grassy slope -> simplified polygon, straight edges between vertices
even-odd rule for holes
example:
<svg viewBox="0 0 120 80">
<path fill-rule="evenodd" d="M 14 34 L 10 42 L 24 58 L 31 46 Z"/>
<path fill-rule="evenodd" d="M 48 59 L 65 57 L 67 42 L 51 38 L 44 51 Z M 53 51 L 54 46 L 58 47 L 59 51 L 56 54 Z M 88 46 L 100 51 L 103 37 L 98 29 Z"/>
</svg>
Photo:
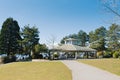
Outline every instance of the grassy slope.
<svg viewBox="0 0 120 80">
<path fill-rule="evenodd" d="M 110 72 L 116 74 L 120 76 L 120 60 L 118 59 L 93 59 L 91 60 L 79 60 L 79 62 L 82 62 L 87 64 L 92 65 L 94 66 L 102 69 Z"/>
<path fill-rule="evenodd" d="M 65 65 L 60 62 L 17 62 L 19 63 L 14 63 L 0 66 L 0 80 L 72 80 L 71 73 Z"/>
</svg>

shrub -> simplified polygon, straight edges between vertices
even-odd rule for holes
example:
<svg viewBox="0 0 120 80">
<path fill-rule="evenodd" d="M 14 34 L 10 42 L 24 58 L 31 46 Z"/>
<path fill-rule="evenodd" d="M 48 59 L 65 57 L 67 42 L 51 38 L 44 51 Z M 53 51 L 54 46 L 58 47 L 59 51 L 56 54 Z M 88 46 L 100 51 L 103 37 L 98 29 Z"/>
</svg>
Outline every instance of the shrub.
<svg viewBox="0 0 120 80">
<path fill-rule="evenodd" d="M 9 57 L 7 56 L 3 57 L 2 58 L 2 63 L 9 63 L 10 61 Z"/>
<path fill-rule="evenodd" d="M 16 57 L 14 56 L 4 56 L 6 57 L 2 57 L 2 63 L 6 63 L 15 62 L 16 61 Z"/>
<path fill-rule="evenodd" d="M 58 59 L 59 56 L 57 52 L 56 51 L 53 55 L 54 60 L 55 59 Z"/>
<path fill-rule="evenodd" d="M 43 59 L 43 55 L 41 54 L 40 53 L 38 58 Z"/>
<path fill-rule="evenodd" d="M 87 55 L 84 55 L 83 58 L 86 59 L 87 59 Z"/>
<path fill-rule="evenodd" d="M 116 50 L 113 54 L 113 58 L 118 58 L 119 54 L 118 50 L 117 52 Z"/>
<path fill-rule="evenodd" d="M 56 59 L 59 57 L 58 54 L 54 54 L 53 56 L 55 60 Z"/>
<path fill-rule="evenodd" d="M 29 57 L 24 60 L 26 61 L 32 61 L 32 59 L 33 58 Z"/>
<path fill-rule="evenodd" d="M 16 61 L 16 57 L 15 56 L 11 56 L 10 58 L 10 62 L 15 62 Z"/>
<path fill-rule="evenodd" d="M 105 51 L 103 55 L 104 58 L 108 58 L 112 57 L 111 52 L 107 51 Z"/>
<path fill-rule="evenodd" d="M 97 51 L 97 57 L 99 58 L 103 58 L 103 51 L 99 51 L 98 53 Z"/>
</svg>

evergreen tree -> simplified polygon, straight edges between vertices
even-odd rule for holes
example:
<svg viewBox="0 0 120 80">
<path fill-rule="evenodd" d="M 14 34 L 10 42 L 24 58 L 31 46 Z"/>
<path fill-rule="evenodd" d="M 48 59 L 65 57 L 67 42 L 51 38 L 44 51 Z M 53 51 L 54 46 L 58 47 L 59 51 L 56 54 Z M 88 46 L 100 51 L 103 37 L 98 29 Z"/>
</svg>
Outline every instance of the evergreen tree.
<svg viewBox="0 0 120 80">
<path fill-rule="evenodd" d="M 103 27 L 98 28 L 94 31 L 92 31 L 89 33 L 89 37 L 90 47 L 95 49 L 99 51 L 105 50 L 106 49 L 105 46 L 106 45 L 105 40 L 107 31 L 105 27 L 101 26 Z"/>
<path fill-rule="evenodd" d="M 89 34 L 89 39 L 90 43 L 91 43 L 95 41 L 99 40 L 105 37 L 106 37 L 106 35 L 107 31 L 105 27 L 101 26 L 103 27 L 98 28 L 94 31 L 91 31 Z"/>
<path fill-rule="evenodd" d="M 39 33 L 38 28 L 34 27 L 36 26 L 30 27 L 28 24 L 26 27 L 25 25 L 23 29 L 22 30 L 22 36 L 23 38 L 22 45 L 24 49 L 25 53 L 31 54 L 30 53 L 30 52 L 34 52 L 35 45 L 38 44 L 39 40 Z"/>
<path fill-rule="evenodd" d="M 12 19 L 14 18 L 7 18 L 6 21 L 5 20 L 2 26 L 0 37 L 0 50 L 2 53 L 6 53 L 9 57 L 10 53 L 13 54 L 18 53 L 20 49 L 20 47 L 18 41 L 18 40 L 22 40 L 21 39 L 19 32 L 20 28 L 17 21 L 15 20 Z"/>
<path fill-rule="evenodd" d="M 85 46 L 85 44 L 88 38 L 87 33 L 81 30 L 78 32 L 78 40 L 82 43 L 79 45 L 84 46 Z"/>
<path fill-rule="evenodd" d="M 112 49 L 113 50 L 118 50 L 120 47 L 120 41 L 119 43 L 120 39 L 120 26 L 115 24 L 112 24 L 109 28 L 107 36 L 108 37 L 107 42 L 108 40 L 108 48 Z"/>
<path fill-rule="evenodd" d="M 105 45 L 106 45 L 105 40 L 106 39 L 102 38 L 101 39 L 94 42 L 90 45 L 90 47 L 95 49 L 99 51 L 101 51 L 106 50 Z"/>
</svg>

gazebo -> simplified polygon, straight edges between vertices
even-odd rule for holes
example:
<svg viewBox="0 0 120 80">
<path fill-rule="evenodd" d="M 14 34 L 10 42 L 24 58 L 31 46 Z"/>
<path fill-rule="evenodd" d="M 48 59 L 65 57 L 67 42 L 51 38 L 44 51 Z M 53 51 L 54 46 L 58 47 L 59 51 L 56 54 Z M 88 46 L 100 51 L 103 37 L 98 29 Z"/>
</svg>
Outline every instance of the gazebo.
<svg viewBox="0 0 120 80">
<path fill-rule="evenodd" d="M 94 49 L 92 49 L 88 47 L 83 47 L 75 45 L 69 44 L 63 44 L 63 45 L 55 47 L 52 49 L 50 49 L 50 53 L 51 55 L 55 53 L 59 55 L 59 58 L 67 58 L 65 59 L 72 58 L 76 59 L 81 58 L 95 58 L 96 56 L 96 52 L 98 52 Z"/>
<path fill-rule="evenodd" d="M 60 55 L 58 56 L 61 60 L 61 58 L 67 58 L 65 59 L 72 58 L 76 59 L 79 58 L 96 58 L 96 52 L 98 52 L 94 49 L 87 47 L 78 46 L 80 42 L 76 39 L 70 38 L 65 40 L 65 44 L 59 45 L 60 46 L 55 46 L 51 49 L 50 50 L 50 54 L 53 55 L 54 53 Z"/>
</svg>

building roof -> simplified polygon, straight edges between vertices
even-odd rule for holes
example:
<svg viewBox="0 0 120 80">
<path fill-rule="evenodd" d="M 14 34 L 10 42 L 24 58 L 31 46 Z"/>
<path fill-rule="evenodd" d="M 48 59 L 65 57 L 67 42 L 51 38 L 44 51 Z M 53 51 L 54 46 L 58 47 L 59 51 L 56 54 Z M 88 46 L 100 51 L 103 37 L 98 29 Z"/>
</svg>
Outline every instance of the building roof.
<svg viewBox="0 0 120 80">
<path fill-rule="evenodd" d="M 79 39 L 69 38 L 64 40 L 66 41 L 71 40 L 69 41 L 77 40 Z"/>
<path fill-rule="evenodd" d="M 87 47 L 83 47 L 75 45 L 69 44 L 63 44 L 63 45 L 55 47 L 54 46 L 54 50 L 69 51 L 82 51 L 80 52 L 85 51 L 89 51 L 87 52 L 91 51 L 95 51 L 97 50 Z"/>
</svg>

